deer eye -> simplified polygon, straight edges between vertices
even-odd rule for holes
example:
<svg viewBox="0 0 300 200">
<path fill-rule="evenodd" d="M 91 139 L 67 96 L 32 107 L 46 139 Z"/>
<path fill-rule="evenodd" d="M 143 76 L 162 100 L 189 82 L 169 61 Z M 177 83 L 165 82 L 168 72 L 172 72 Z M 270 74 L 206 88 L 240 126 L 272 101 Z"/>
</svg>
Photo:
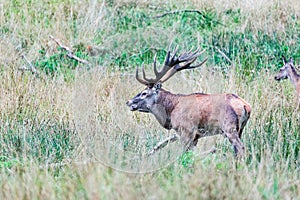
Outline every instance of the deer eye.
<svg viewBox="0 0 300 200">
<path fill-rule="evenodd" d="M 147 92 L 143 92 L 142 91 L 141 96 L 146 96 L 147 94 Z"/>
</svg>

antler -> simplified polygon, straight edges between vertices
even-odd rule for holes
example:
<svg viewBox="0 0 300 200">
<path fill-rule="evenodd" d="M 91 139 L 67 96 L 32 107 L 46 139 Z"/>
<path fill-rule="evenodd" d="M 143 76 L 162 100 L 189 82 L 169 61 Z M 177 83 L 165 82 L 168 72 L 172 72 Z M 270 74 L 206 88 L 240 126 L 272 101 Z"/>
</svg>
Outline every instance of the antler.
<svg viewBox="0 0 300 200">
<path fill-rule="evenodd" d="M 160 80 L 171 68 L 174 64 L 176 52 L 177 52 L 177 48 L 176 48 L 173 53 L 173 55 L 174 56 L 170 57 L 170 52 L 169 50 L 166 56 L 165 63 L 165 64 L 163 68 L 159 73 L 156 66 L 156 54 L 154 58 L 154 64 L 153 62 L 154 68 L 154 72 L 156 77 L 154 79 L 148 78 L 147 79 L 145 73 L 144 69 L 144 66 L 142 66 L 143 79 L 139 78 L 138 71 L 138 66 L 136 69 L 136 79 L 141 83 L 145 85 L 152 86 Z"/>
<path fill-rule="evenodd" d="M 192 66 L 191 65 L 197 58 L 197 57 L 201 55 L 205 50 L 201 51 L 203 52 L 198 52 L 198 50 L 197 50 L 193 53 L 189 52 L 187 53 L 183 53 L 183 54 L 179 56 L 178 60 L 181 62 L 177 64 L 172 68 L 167 73 L 164 77 L 164 79 L 161 79 L 160 82 L 162 83 L 166 81 L 173 76 L 176 72 L 186 69 L 191 69 L 196 68 L 201 66 L 206 62 L 208 58 L 205 59 L 200 63 L 196 65 Z"/>
<path fill-rule="evenodd" d="M 139 82 L 143 84 L 151 87 L 158 82 L 162 83 L 169 79 L 171 77 L 177 72 L 186 69 L 190 69 L 199 67 L 205 63 L 207 59 L 207 58 L 199 64 L 194 66 L 190 65 L 205 51 L 199 52 L 198 48 L 195 52 L 189 51 L 179 55 L 179 57 L 176 57 L 177 49 L 176 47 L 171 56 L 170 50 L 169 52 L 168 50 L 163 68 L 160 72 L 157 71 L 156 62 L 156 56 L 155 54 L 154 63 L 154 72 L 156 77 L 154 79 L 150 78 L 146 78 L 146 77 L 143 65 L 142 67 L 143 79 L 139 78 L 138 71 L 138 66 L 136 69 L 136 78 Z"/>
</svg>

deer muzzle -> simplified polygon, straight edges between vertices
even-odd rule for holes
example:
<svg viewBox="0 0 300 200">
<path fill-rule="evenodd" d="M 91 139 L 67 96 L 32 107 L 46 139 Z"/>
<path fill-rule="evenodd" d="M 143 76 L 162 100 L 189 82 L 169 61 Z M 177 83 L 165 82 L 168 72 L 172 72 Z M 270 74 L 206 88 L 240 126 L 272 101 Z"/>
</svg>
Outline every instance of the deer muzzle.
<svg viewBox="0 0 300 200">
<path fill-rule="evenodd" d="M 126 103 L 126 105 L 131 109 L 129 110 L 134 111 L 138 109 L 138 107 L 136 103 L 135 104 L 133 100 L 128 100 Z"/>
</svg>

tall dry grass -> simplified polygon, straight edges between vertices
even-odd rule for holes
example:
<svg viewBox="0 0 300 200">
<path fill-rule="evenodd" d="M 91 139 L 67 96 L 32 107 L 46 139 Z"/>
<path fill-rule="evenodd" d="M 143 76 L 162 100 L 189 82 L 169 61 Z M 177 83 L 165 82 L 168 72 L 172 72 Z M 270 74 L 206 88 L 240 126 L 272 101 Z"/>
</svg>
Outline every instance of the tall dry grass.
<svg viewBox="0 0 300 200">
<path fill-rule="evenodd" d="M 148 160 L 138 159 L 140 154 L 137 144 L 145 149 L 145 140 L 140 140 L 141 136 L 167 134 L 158 124 L 152 116 L 141 113 L 132 113 L 125 106 L 125 101 L 142 88 L 134 79 L 133 75 L 111 74 L 98 70 L 86 74 L 81 72 L 77 80 L 83 75 L 85 81 L 81 81 L 70 84 L 59 84 L 60 80 L 50 81 L 46 84 L 39 83 L 38 79 L 27 77 L 33 84 L 24 84 L 24 81 L 17 81 L 17 87 L 31 91 L 23 94 L 23 101 L 30 102 L 39 97 L 38 109 L 31 103 L 21 105 L 27 110 L 31 110 L 34 117 L 30 117 L 29 113 L 24 113 L 27 119 L 21 124 L 15 119 L 6 122 L 6 126 L 2 126 L 2 133 L 6 134 L 11 130 L 26 139 L 25 135 L 36 134 L 32 129 L 32 123 L 38 123 L 47 119 L 55 123 L 61 122 L 60 120 L 73 122 L 78 132 L 73 134 L 69 143 L 75 147 L 60 160 L 51 159 L 52 154 L 43 161 L 38 161 L 31 155 L 34 148 L 40 148 L 38 143 L 31 147 L 29 140 L 21 153 L 9 144 L 2 144 L 2 148 L 10 149 L 19 155 L 17 163 L 13 164 L 12 168 L 2 168 L 1 185 L 3 198 L 134 198 L 189 198 L 296 198 L 299 194 L 299 177 L 298 172 L 299 158 L 292 154 L 287 158 L 278 152 L 283 152 L 283 138 L 286 134 L 284 129 L 287 123 L 291 124 L 289 131 L 298 131 L 297 127 L 299 115 L 297 111 L 293 111 L 292 88 L 288 90 L 279 84 L 273 85 L 272 74 L 266 73 L 264 79 L 260 78 L 247 85 L 236 80 L 234 72 L 228 79 L 224 79 L 222 74 L 211 74 L 210 70 L 203 69 L 199 72 L 191 73 L 180 73 L 167 83 L 165 87 L 169 90 L 183 93 L 195 91 L 228 92 L 233 92 L 238 94 L 249 101 L 253 109 L 253 113 L 245 130 L 243 138 L 247 151 L 246 159 L 237 164 L 229 142 L 223 137 L 204 138 L 200 140 L 193 163 L 193 172 L 183 166 L 176 158 L 169 157 L 162 162 L 158 160 L 154 163 Z M 12 99 L 6 102 L 9 107 L 2 107 L 2 122 L 16 104 Z M 201 157 L 201 153 L 211 148 L 215 144 L 218 153 Z M 124 136 L 128 135 L 137 137 L 124 149 Z M 270 114 L 273 114 L 274 131 L 268 132 L 265 127 L 270 123 Z M 143 172 L 160 169 L 150 173 L 137 175 L 123 172 Z M 2 80 L 7 83 L 13 80 L 3 75 Z M 45 125 L 50 129 L 58 129 L 50 124 Z M 35 157 L 39 159 L 46 154 L 40 153 Z M 286 113 L 282 112 L 283 107 L 290 110 Z M 87 95 L 92 89 L 94 97 Z M 53 148 L 50 143 L 48 148 L 48 152 Z M 12 92 L 5 96 L 16 95 Z M 267 141 L 273 139 L 274 144 Z M 281 96 L 285 91 L 288 95 Z M 284 84 L 288 89 L 290 84 Z M 63 147 L 60 151 L 67 151 Z M 60 127 L 64 129 L 69 127 Z"/>
</svg>

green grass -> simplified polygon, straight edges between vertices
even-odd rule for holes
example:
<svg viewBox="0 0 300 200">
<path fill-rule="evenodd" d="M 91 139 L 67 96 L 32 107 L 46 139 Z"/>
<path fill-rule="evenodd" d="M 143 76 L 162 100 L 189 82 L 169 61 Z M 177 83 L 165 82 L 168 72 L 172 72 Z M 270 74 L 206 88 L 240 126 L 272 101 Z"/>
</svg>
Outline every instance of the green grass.
<svg viewBox="0 0 300 200">
<path fill-rule="evenodd" d="M 250 4 L 246 2 L 194 1 L 187 3 L 175 0 L 164 2 L 103 1 L 51 0 L 40 2 L 30 1 L 4 0 L 0 5 L 0 168 L 0 199 L 9 199 L 156 199 L 298 199 L 300 195 L 300 153 L 300 133 L 299 111 L 296 107 L 294 89 L 288 81 L 278 83 L 274 81 L 275 72 L 282 66 L 282 56 L 291 57 L 298 66 L 300 62 L 300 41 L 299 4 L 295 1 L 286 2 L 265 1 L 261 4 Z M 201 58 L 209 57 L 205 67 L 198 70 L 178 73 L 163 86 L 174 93 L 206 92 L 211 93 L 225 92 L 238 94 L 250 103 L 253 111 L 242 138 L 247 151 L 244 159 L 236 161 L 229 141 L 222 137 L 201 138 L 195 152 L 182 153 L 178 143 L 172 144 L 150 159 L 145 159 L 143 155 L 169 133 L 158 124 L 153 116 L 143 113 L 130 112 L 124 103 L 143 88 L 134 78 L 135 67 L 144 64 L 147 72 L 151 73 L 154 55 L 162 65 L 167 51 L 176 47 L 181 51 L 197 47 L 207 50 Z M 75 55 L 88 61 L 88 65 L 69 58 L 66 52 L 50 39 L 51 34 L 66 46 L 70 47 Z M 40 77 L 19 69 L 30 66 L 23 56 L 38 70 Z M 193 9 L 200 12 L 178 12 L 157 17 L 167 12 Z M 216 154 L 201 154 L 208 150 L 216 145 Z M 223 52 L 228 58 L 224 57 L 219 51 Z"/>
</svg>

